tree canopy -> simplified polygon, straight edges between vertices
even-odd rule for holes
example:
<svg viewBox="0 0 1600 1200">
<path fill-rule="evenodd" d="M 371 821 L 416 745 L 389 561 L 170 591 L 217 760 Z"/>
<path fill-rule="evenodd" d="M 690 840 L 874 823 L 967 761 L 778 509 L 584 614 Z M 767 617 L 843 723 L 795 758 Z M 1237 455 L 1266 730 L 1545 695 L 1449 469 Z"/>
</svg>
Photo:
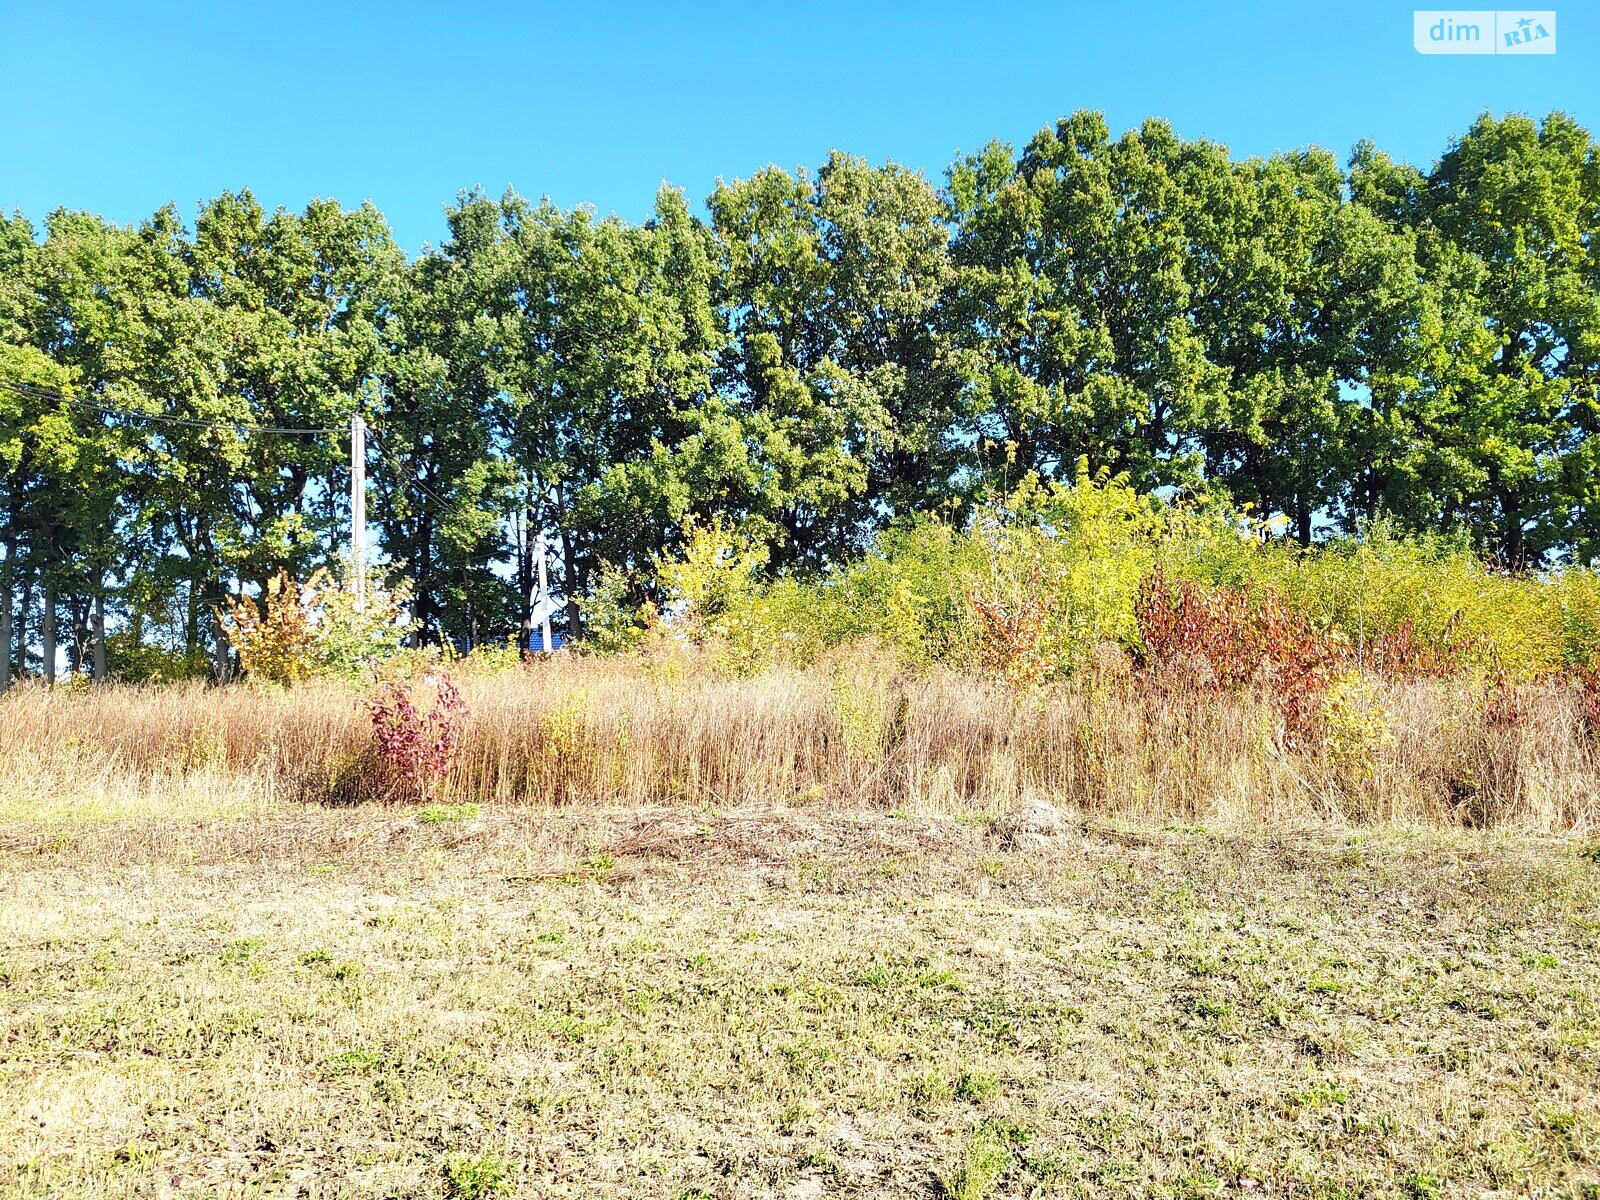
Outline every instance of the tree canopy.
<svg viewBox="0 0 1600 1200">
<path fill-rule="evenodd" d="M 60 616 L 74 665 L 111 645 L 110 670 L 205 670 L 217 635 L 211 613 L 222 596 L 337 562 L 349 532 L 347 422 L 359 412 L 371 426 L 370 509 L 391 568 L 407 580 L 424 637 L 463 644 L 530 634 L 535 545 L 545 538 L 571 634 L 582 633 L 581 600 L 600 588 L 641 601 L 659 592 L 656 564 L 697 526 L 735 523 L 774 573 L 807 576 L 835 569 L 892 522 L 923 512 L 953 513 L 1028 476 L 1069 480 L 1084 462 L 1152 492 L 1214 495 L 1266 517 L 1303 545 L 1383 517 L 1391 529 L 1457 529 L 1513 570 L 1600 558 L 1600 214 L 1600 147 L 1567 115 L 1481 117 L 1426 170 L 1360 143 L 1345 163 L 1320 148 L 1244 160 L 1155 119 L 1115 137 L 1099 113 L 1074 113 L 1017 148 L 997 142 L 955 160 L 942 180 L 835 152 L 815 170 L 771 168 L 716 186 L 698 213 L 682 192 L 664 187 L 642 223 L 475 190 L 457 196 L 442 244 L 408 260 L 376 208 L 315 199 L 298 212 L 268 212 L 248 191 L 215 197 L 188 221 L 172 206 L 131 227 L 72 210 L 0 218 L 0 619 L 9 671 L 38 669 Z"/>
</svg>

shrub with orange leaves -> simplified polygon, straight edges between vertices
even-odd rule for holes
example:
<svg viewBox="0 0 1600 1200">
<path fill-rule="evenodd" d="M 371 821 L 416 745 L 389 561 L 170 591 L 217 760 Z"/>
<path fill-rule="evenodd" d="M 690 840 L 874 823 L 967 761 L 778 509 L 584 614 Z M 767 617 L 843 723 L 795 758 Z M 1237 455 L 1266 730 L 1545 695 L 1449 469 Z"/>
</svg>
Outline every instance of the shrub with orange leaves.
<svg viewBox="0 0 1600 1200">
<path fill-rule="evenodd" d="M 1425 638 L 1410 619 L 1368 641 L 1360 652 L 1367 670 L 1397 679 L 1442 678 L 1460 672 L 1473 657 L 1482 657 L 1488 652 L 1476 639 L 1460 636 L 1461 615 L 1459 611 L 1447 621 L 1441 634 Z"/>
<path fill-rule="evenodd" d="M 998 675 L 1014 686 L 1024 688 L 1037 686 L 1048 676 L 1054 664 L 1047 650 L 1047 632 L 1055 606 L 1053 590 L 1045 586 L 1039 572 L 1035 569 L 1027 579 L 1025 586 L 1009 598 L 992 589 L 970 589 L 966 597 L 972 619 L 974 650 L 978 663 L 986 673 Z"/>
<path fill-rule="evenodd" d="M 1206 587 L 1187 579 L 1169 579 L 1159 567 L 1146 581 L 1135 607 L 1141 641 L 1140 678 L 1148 689 L 1204 695 L 1259 688 L 1271 695 L 1281 719 L 1282 739 L 1287 748 L 1301 748 L 1315 741 L 1320 732 L 1322 694 L 1335 677 L 1344 657 L 1342 645 L 1312 628 L 1303 616 L 1290 610 L 1275 591 L 1254 595 L 1240 588 Z"/>
<path fill-rule="evenodd" d="M 317 662 L 317 633 L 303 600 L 300 585 L 281 567 L 276 576 L 269 580 L 260 602 L 245 596 L 226 599 L 218 615 L 226 618 L 228 641 L 239 654 L 242 667 L 248 675 L 286 684 L 309 677 Z M 308 580 L 307 588 L 315 588 L 326 573 L 319 570 Z"/>
</svg>

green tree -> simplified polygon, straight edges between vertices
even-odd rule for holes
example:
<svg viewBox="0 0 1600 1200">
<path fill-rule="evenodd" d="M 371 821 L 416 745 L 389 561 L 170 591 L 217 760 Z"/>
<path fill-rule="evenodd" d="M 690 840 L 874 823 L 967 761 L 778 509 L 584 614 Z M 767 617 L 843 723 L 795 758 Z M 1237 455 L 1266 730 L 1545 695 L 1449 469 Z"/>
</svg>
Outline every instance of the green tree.
<svg viewBox="0 0 1600 1200">
<path fill-rule="evenodd" d="M 527 630 L 533 538 L 543 532 L 559 547 L 557 585 L 567 598 L 569 634 L 581 631 L 577 599 L 606 568 L 623 572 L 642 585 L 652 556 L 691 513 L 718 510 L 734 488 L 748 490 L 751 473 L 740 426 L 712 388 L 710 372 L 720 335 L 711 307 L 711 270 L 705 230 L 690 217 L 680 193 L 665 189 L 650 220 L 640 227 L 542 203 L 534 206 L 513 193 L 496 202 L 472 193 L 451 213 L 458 235 L 447 250 L 458 262 L 466 309 L 477 315 L 464 336 L 483 372 L 473 385 L 483 394 L 491 444 L 512 470 L 508 527 L 513 537 L 523 629 Z"/>
<path fill-rule="evenodd" d="M 757 473 L 754 486 L 735 510 L 745 521 L 768 522 L 775 533 L 774 560 L 779 567 L 816 568 L 864 546 L 884 519 L 937 500 L 948 491 L 953 464 L 947 440 L 956 388 L 936 322 L 937 305 L 949 281 L 948 229 L 940 196 L 924 177 L 892 162 L 878 168 L 836 151 L 814 176 L 772 168 L 716 189 L 708 201 L 720 259 L 718 303 L 731 337 L 719 371 L 719 385 L 738 413 Z"/>
<path fill-rule="evenodd" d="M 1404 402 L 1404 431 L 1420 443 L 1434 492 L 1431 505 L 1399 514 L 1413 524 L 1461 521 L 1508 562 L 1518 565 L 1567 548 L 1588 559 L 1600 549 L 1593 447 L 1600 373 L 1600 259 L 1595 249 L 1600 218 L 1600 158 L 1593 136 L 1564 114 L 1552 113 L 1539 123 L 1523 116 L 1483 117 L 1426 173 L 1395 164 L 1368 144 L 1358 147 L 1352 163 L 1352 190 L 1358 202 L 1416 234 L 1418 259 L 1436 301 L 1419 346 L 1416 380 Z"/>
<path fill-rule="evenodd" d="M 49 355 L 49 319 L 46 313 L 43 256 L 32 225 L 19 214 L 0 218 L 0 384 L 0 488 L 0 518 L 4 557 L 0 570 L 0 689 L 10 685 L 14 669 L 28 669 L 27 635 L 30 585 L 42 568 L 53 566 L 41 533 L 49 523 L 40 519 L 39 507 L 49 497 L 48 478 L 38 452 L 38 427 L 47 419 L 61 420 L 60 408 L 42 394 L 68 385 L 70 373 Z M 24 596 L 19 610 L 16 606 L 18 587 Z"/>
<path fill-rule="evenodd" d="M 1352 502 L 1351 482 L 1365 463 L 1358 449 L 1370 440 L 1373 389 L 1381 388 L 1395 357 L 1397 332 L 1409 325 L 1420 303 L 1412 240 L 1344 198 L 1344 177 L 1330 153 L 1314 150 L 1237 164 L 1229 181 L 1217 180 L 1194 219 L 1189 271 L 1195 293 L 1195 323 L 1209 359 L 1227 372 L 1227 386 L 1220 402 L 1202 416 L 1199 428 L 1208 479 L 1225 486 L 1234 501 L 1253 505 L 1264 518 L 1283 514 L 1301 545 L 1310 545 L 1316 517 L 1348 518 Z"/>
<path fill-rule="evenodd" d="M 1069 479 L 1081 455 L 1092 469 L 1125 472 L 1139 488 L 1192 485 L 1201 479 L 1196 432 L 1205 415 L 1226 405 L 1229 372 L 1211 360 L 1194 317 L 1208 290 L 1227 286 L 1194 262 L 1195 221 L 1209 203 L 1227 200 L 1237 183 L 1221 146 L 1179 140 L 1163 122 L 1151 121 L 1113 141 L 1101 114 L 1080 112 L 1039 133 L 1019 157 L 998 142 L 952 166 L 947 184 L 958 229 L 953 250 L 959 283 L 944 313 L 961 352 L 965 434 L 972 444 L 979 480 L 1001 484 L 1030 470 L 1047 479 Z"/>
<path fill-rule="evenodd" d="M 450 214 L 453 236 L 441 249 L 410 266 L 395 289 L 389 324 L 392 347 L 387 359 L 382 410 L 374 419 L 373 440 L 378 456 L 372 483 L 379 499 L 381 544 L 409 580 L 413 613 L 424 641 L 447 640 L 466 647 L 497 634 L 514 617 L 516 600 L 508 581 L 492 567 L 503 552 L 502 523 L 511 472 L 492 435 L 498 376 L 509 327 L 497 322 L 490 293 L 476 282 L 486 248 L 473 225 L 473 212 L 458 209 Z"/>
</svg>

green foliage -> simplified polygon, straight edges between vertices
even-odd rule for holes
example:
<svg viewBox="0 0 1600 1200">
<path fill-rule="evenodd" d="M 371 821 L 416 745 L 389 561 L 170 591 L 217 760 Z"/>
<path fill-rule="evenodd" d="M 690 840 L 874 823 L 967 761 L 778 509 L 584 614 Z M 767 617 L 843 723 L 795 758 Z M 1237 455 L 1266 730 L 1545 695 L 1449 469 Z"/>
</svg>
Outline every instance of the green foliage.
<svg viewBox="0 0 1600 1200">
<path fill-rule="evenodd" d="M 638 647 L 644 639 L 655 610 L 653 602 L 641 602 L 635 598 L 635 590 L 624 573 L 613 568 L 606 568 L 599 573 L 589 592 L 580 602 L 588 646 L 596 652 L 607 654 L 630 651 Z"/>
<path fill-rule="evenodd" d="M 107 637 L 107 655 L 110 674 L 115 678 L 132 684 L 156 684 L 205 678 L 212 670 L 211 658 L 204 650 L 156 645 L 139 636 L 133 628 L 114 631 Z"/>
<path fill-rule="evenodd" d="M 874 654 L 870 645 L 858 643 L 849 646 L 844 661 L 835 667 L 830 687 L 830 696 L 835 720 L 847 754 L 851 759 L 873 764 L 881 759 L 894 724 L 895 715 L 891 689 L 892 667 L 880 654 Z"/>
<path fill-rule="evenodd" d="M 475 820 L 481 813 L 480 805 L 473 803 L 447 804 L 433 803 L 424 806 L 418 810 L 418 818 L 423 824 L 436 825 Z"/>
<path fill-rule="evenodd" d="M 866 556 L 817 579 L 760 578 L 761 552 L 719 525 L 689 532 L 682 557 L 659 560 L 672 602 L 664 631 L 714 652 L 714 660 L 733 670 L 770 662 L 816 663 L 839 645 L 877 644 L 907 667 L 947 665 L 1042 683 L 1083 671 L 1105 644 L 1139 651 L 1138 597 L 1151 572 L 1270 601 L 1274 612 L 1374 670 L 1393 664 L 1424 673 L 1460 669 L 1524 680 L 1590 662 L 1600 644 L 1600 577 L 1570 567 L 1534 576 L 1491 567 L 1461 536 L 1404 536 L 1390 524 L 1374 523 L 1361 538 L 1339 539 L 1307 551 L 1219 504 L 1159 503 L 1119 478 L 1091 477 L 1083 469 L 1072 485 L 1026 480 L 1000 503 L 977 508 L 963 527 L 932 517 L 911 521 L 882 533 Z M 648 645 L 647 623 L 635 615 L 616 645 L 634 649 Z M 994 645 L 1002 634 L 1027 643 L 1011 647 L 1030 664 L 1018 667 Z M 1037 611 L 1037 624 L 1019 633 L 1022 611 Z"/>
<path fill-rule="evenodd" d="M 315 654 L 318 673 L 353 675 L 366 669 L 372 662 L 390 657 L 397 653 L 413 628 L 406 618 L 410 597 L 408 580 L 391 589 L 376 575 L 367 578 L 363 605 L 357 606 L 355 592 L 348 581 L 324 581 L 310 597 L 315 623 Z"/>
<path fill-rule="evenodd" d="M 446 241 L 408 263 L 376 209 L 316 200 L 291 213 L 239 191 L 205 201 L 189 224 L 170 206 L 133 227 L 60 208 L 37 227 L 20 216 L 0 218 L 0 583 L 28 604 L 19 664 L 39 661 L 42 597 L 182 652 L 165 668 L 122 643 L 113 658 L 130 679 L 187 671 L 221 635 L 210 614 L 227 596 L 333 565 L 348 529 L 346 423 L 359 412 L 372 427 L 371 486 L 382 548 L 406 583 L 423 640 L 466 648 L 527 639 L 540 538 L 552 548 L 551 585 L 602 649 L 628 649 L 663 633 L 644 606 L 667 612 L 674 636 L 741 669 L 871 636 L 909 662 L 990 663 L 1029 685 L 1078 670 L 1101 642 L 1133 643 L 1132 596 L 1158 554 L 1172 576 L 1280 591 L 1318 626 L 1353 640 L 1418 636 L 1517 677 L 1589 659 L 1600 608 L 1590 576 L 1570 569 L 1532 588 L 1483 564 L 1534 574 L 1600 559 L 1599 145 L 1568 115 L 1481 117 L 1425 172 L 1361 143 L 1345 170 L 1323 149 L 1243 160 L 1154 119 L 1118 136 L 1098 113 L 1078 112 L 1042 129 L 1020 150 L 997 142 L 952 164 L 941 187 L 906 167 L 833 154 L 814 171 L 770 168 L 716 186 L 700 219 L 686 196 L 664 187 L 642 223 L 470 190 L 449 209 Z M 345 670 L 393 643 L 393 623 L 342 609 L 330 596 L 325 669 Z M 1149 499 L 1158 493 L 1194 504 L 1175 515 Z"/>
<path fill-rule="evenodd" d="M 784 577 L 760 592 L 748 609 L 762 627 L 760 647 L 809 662 L 828 647 L 869 638 L 894 649 L 907 662 L 923 665 L 952 658 L 958 650 L 964 605 L 954 579 L 959 559 L 971 559 L 971 543 L 950 525 L 932 518 L 919 518 L 884 532 L 863 560 L 839 568 L 817 582 Z"/>
<path fill-rule="evenodd" d="M 966 352 L 962 364 L 974 401 L 986 473 L 1002 480 L 1011 461 L 1048 478 L 1086 452 L 1093 467 L 1127 472 L 1141 488 L 1195 480 L 1199 463 L 1184 432 L 1173 454 L 1168 436 L 1190 430 L 1225 398 L 1229 378 L 1192 321 L 1201 223 L 1211 217 L 1227 232 L 1234 171 L 1223 148 L 1205 142 L 1183 143 L 1165 123 L 1152 120 L 1113 141 L 1102 114 L 1079 112 L 1039 132 L 1020 155 L 998 144 L 951 167 L 950 188 L 958 230 L 952 254 L 957 268 L 956 335 Z"/>
<path fill-rule="evenodd" d="M 1535 575 L 1511 573 L 1487 564 L 1461 535 L 1401 535 L 1391 523 L 1378 522 L 1365 527 L 1361 538 L 1338 539 L 1307 554 L 1219 512 L 1200 517 L 1180 512 L 1174 535 L 1166 542 L 1162 560 L 1176 574 L 1213 584 L 1279 591 L 1293 610 L 1306 614 L 1315 628 L 1333 632 L 1359 649 L 1409 627 L 1425 642 L 1451 648 L 1465 665 L 1515 678 L 1528 678 L 1589 660 L 1600 634 L 1600 591 L 1594 573 L 1568 568 Z"/>
<path fill-rule="evenodd" d="M 456 655 L 450 647 L 445 647 L 442 659 L 453 667 L 465 673 L 483 676 L 503 675 L 522 666 L 524 661 L 523 652 L 517 643 L 516 634 L 507 636 L 501 643 L 487 642 L 476 644 L 466 655 Z"/>
<path fill-rule="evenodd" d="M 1112 479 L 1104 471 L 1091 479 L 1086 460 L 1080 460 L 1074 484 L 1042 487 L 1030 480 L 1010 500 L 1024 531 L 1014 535 L 1023 545 L 1002 545 L 992 560 L 1019 576 L 1023 565 L 1036 567 L 1042 586 L 1057 599 L 1049 640 L 1060 649 L 1060 662 L 1068 671 L 1081 665 L 1089 651 L 1104 640 L 1127 644 L 1137 635 L 1132 609 L 1141 584 L 1153 564 L 1163 525 L 1161 510 L 1150 498 L 1134 490 L 1123 477 Z"/>
<path fill-rule="evenodd" d="M 752 581 L 758 556 L 736 554 L 706 534 L 687 559 L 662 564 L 676 584 L 673 595 L 708 595 L 714 615 L 695 628 L 732 646 L 739 661 L 813 661 L 834 646 L 855 642 L 879 643 L 909 665 L 978 666 L 979 617 L 971 600 L 977 594 L 1001 598 L 995 603 L 1014 604 L 1025 594 L 1050 597 L 1049 614 L 1034 648 L 1048 675 L 1067 675 L 1082 665 L 1101 641 L 1129 642 L 1137 635 L 1132 608 L 1139 584 L 1154 559 L 1161 525 L 1158 506 L 1120 480 L 1090 478 L 1085 469 L 1073 486 L 1026 481 L 1002 504 L 980 510 L 965 530 L 932 517 L 914 520 L 881 534 L 869 555 L 814 582 L 785 577 L 764 585 Z"/>
<path fill-rule="evenodd" d="M 768 548 L 720 521 L 705 526 L 691 521 L 686 524 L 677 554 L 656 557 L 656 575 L 692 639 L 700 642 L 710 637 L 742 643 L 741 612 L 756 590 L 756 576 L 768 559 Z"/>
<path fill-rule="evenodd" d="M 1011 1150 L 1004 1139 L 987 1124 L 969 1134 L 954 1162 L 939 1176 L 943 1194 L 950 1200 L 984 1200 L 993 1194 L 1001 1178 L 1012 1164 Z"/>
<path fill-rule="evenodd" d="M 925 177 L 892 162 L 878 167 L 836 151 L 814 174 L 767 167 L 748 179 L 720 184 L 707 201 L 720 269 L 716 294 L 729 342 L 718 381 L 731 398 L 748 452 L 749 474 L 730 480 L 733 501 L 752 519 L 768 524 L 776 561 L 815 570 L 859 545 L 859 530 L 888 513 L 913 511 L 938 498 L 937 471 L 950 465 L 938 434 L 955 416 L 955 401 L 940 360 L 945 340 L 936 328 L 935 309 L 951 274 L 945 204 Z"/>
<path fill-rule="evenodd" d="M 540 727 L 543 737 L 555 755 L 565 757 L 575 755 L 583 749 L 588 739 L 588 695 L 586 689 L 578 688 L 541 716 Z"/>
<path fill-rule="evenodd" d="M 484 1200 L 489 1197 L 508 1195 L 513 1191 L 513 1184 L 508 1178 L 505 1163 L 491 1155 L 468 1156 L 452 1155 L 444 1165 L 446 1194 L 454 1200 Z"/>
</svg>

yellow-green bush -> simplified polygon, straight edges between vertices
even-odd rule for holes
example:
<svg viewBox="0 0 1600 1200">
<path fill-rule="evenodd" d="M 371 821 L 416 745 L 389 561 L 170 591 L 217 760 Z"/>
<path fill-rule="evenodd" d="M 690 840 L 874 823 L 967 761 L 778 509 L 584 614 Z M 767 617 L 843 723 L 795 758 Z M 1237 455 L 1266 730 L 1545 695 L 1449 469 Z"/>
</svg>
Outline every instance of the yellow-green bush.
<svg viewBox="0 0 1600 1200">
<path fill-rule="evenodd" d="M 1517 679 L 1528 679 L 1590 660 L 1600 634 L 1600 582 L 1591 570 L 1571 568 L 1545 573 L 1514 574 L 1490 566 L 1461 539 L 1445 536 L 1401 537 L 1379 522 L 1358 539 L 1345 539 L 1307 550 L 1259 532 L 1228 516 L 1203 518 L 1175 509 L 1169 513 L 1163 556 L 1170 569 L 1206 583 L 1275 590 L 1318 629 L 1333 632 L 1357 648 L 1409 625 L 1424 642 L 1454 649 L 1464 666 Z"/>
<path fill-rule="evenodd" d="M 992 624 L 1031 605 L 1024 675 L 1031 681 L 1072 675 L 1105 643 L 1137 649 L 1136 599 L 1157 563 L 1169 577 L 1277 596 L 1315 630 L 1348 644 L 1361 662 L 1364 647 L 1407 635 L 1465 670 L 1525 680 L 1591 660 L 1600 636 L 1600 578 L 1585 568 L 1519 575 L 1492 568 L 1459 538 L 1401 537 L 1380 522 L 1363 535 L 1305 550 L 1236 512 L 1185 503 L 1163 503 L 1114 478 L 1092 477 L 1082 467 L 1073 486 L 1047 485 L 1030 478 L 1002 502 L 982 507 L 960 527 L 936 516 L 912 520 L 882 533 L 866 556 L 819 579 L 761 578 L 766 555 L 726 526 L 690 527 L 680 554 L 656 564 L 668 600 L 666 629 L 722 667 L 746 672 L 776 661 L 808 665 L 833 647 L 866 639 L 881 644 L 905 665 L 993 669 Z M 637 646 L 649 625 L 612 603 L 616 618 L 602 624 L 607 649 Z"/>
<path fill-rule="evenodd" d="M 1138 635 L 1133 606 L 1141 581 L 1151 568 L 1164 525 L 1160 505 L 1116 480 L 1092 477 L 1081 470 L 1075 486 L 1044 485 L 1030 479 L 1002 503 L 983 509 L 964 530 L 937 518 L 918 519 L 885 532 L 866 557 L 816 582 L 785 579 L 746 592 L 737 602 L 738 622 L 752 656 L 808 662 L 830 647 L 867 638 L 890 648 L 907 664 L 973 666 L 976 641 L 974 598 L 987 596 L 1009 604 L 1037 594 L 1051 599 L 1041 653 L 1057 676 L 1074 672 L 1102 641 L 1128 642 Z"/>
</svg>

